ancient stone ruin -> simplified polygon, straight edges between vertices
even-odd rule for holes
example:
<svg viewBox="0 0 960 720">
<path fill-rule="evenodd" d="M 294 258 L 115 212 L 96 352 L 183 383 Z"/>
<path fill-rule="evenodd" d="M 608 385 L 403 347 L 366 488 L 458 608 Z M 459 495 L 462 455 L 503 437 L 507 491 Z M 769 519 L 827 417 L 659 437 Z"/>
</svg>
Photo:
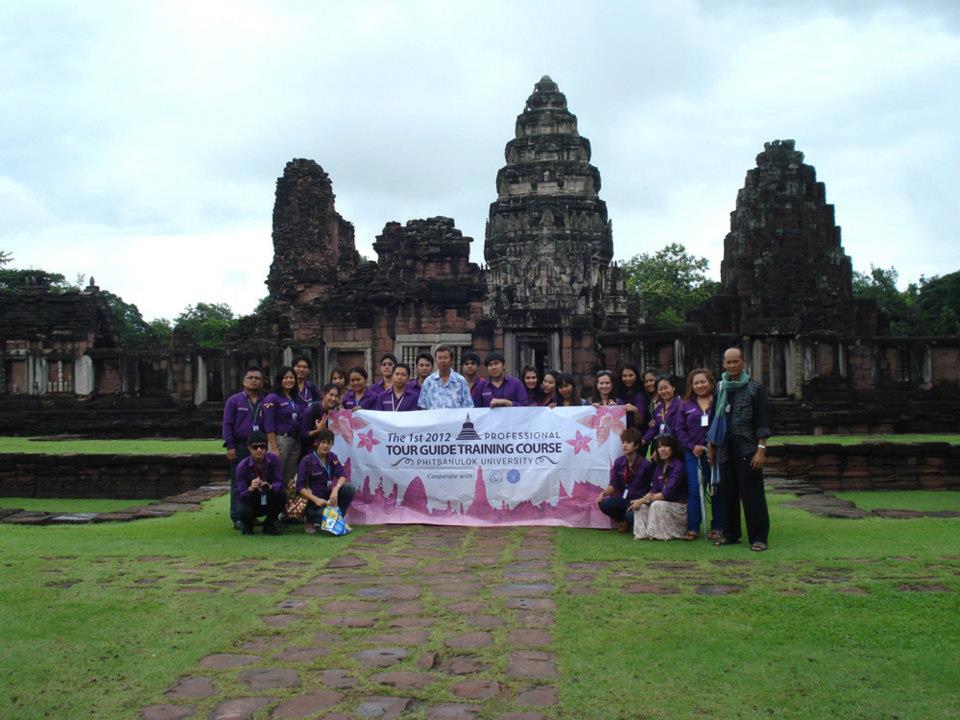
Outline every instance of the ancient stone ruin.
<svg viewBox="0 0 960 720">
<path fill-rule="evenodd" d="M 453 347 L 457 360 L 466 350 L 504 352 L 510 373 L 527 364 L 572 372 L 586 392 L 596 370 L 630 361 L 683 375 L 694 367 L 719 367 L 723 350 L 733 342 L 743 345 L 753 375 L 767 385 L 775 401 L 774 422 L 778 430 L 925 430 L 957 422 L 960 376 L 960 337 L 892 338 L 874 304 L 852 298 L 851 266 L 823 184 L 790 139 L 767 142 L 738 193 L 724 247 L 720 291 L 679 329 L 657 328 L 628 306 L 620 272 L 614 261 L 613 234 L 591 150 L 555 81 L 542 77 L 517 118 L 515 136 L 506 143 L 505 164 L 498 172 L 485 235 L 485 268 L 470 262 L 470 239 L 447 217 L 387 222 L 373 244 L 377 261 L 364 261 L 356 250 L 353 225 L 336 211 L 332 180 L 314 160 L 291 159 L 277 183 L 273 222 L 274 259 L 267 276 L 269 308 L 233 346 L 216 349 L 187 348 L 143 353 L 117 347 L 107 306 L 97 288 L 54 298 L 43 294 L 0 295 L 0 347 L 2 351 L 0 433 L 47 431 L 85 417 L 88 430 L 104 434 L 140 433 L 214 435 L 222 398 L 237 388 L 243 368 L 255 363 L 273 370 L 301 353 L 313 359 L 315 379 L 323 381 L 333 367 L 365 366 L 371 372 L 380 353 L 393 352 L 406 362 L 442 343 Z"/>
</svg>

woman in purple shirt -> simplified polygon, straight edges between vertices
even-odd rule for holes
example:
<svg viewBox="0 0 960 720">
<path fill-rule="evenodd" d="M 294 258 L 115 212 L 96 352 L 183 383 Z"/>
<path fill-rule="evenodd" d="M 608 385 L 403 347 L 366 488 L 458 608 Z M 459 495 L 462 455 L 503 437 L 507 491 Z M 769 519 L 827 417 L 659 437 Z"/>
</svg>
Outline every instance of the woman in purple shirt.
<svg viewBox="0 0 960 720">
<path fill-rule="evenodd" d="M 291 367 L 282 367 L 277 375 L 276 390 L 265 397 L 263 405 L 264 428 L 268 437 L 269 451 L 278 457 L 280 461 L 281 476 L 286 487 L 288 501 L 285 513 L 288 518 L 300 519 L 296 502 L 290 503 L 290 499 L 296 501 L 295 478 L 301 450 L 300 425 L 300 414 L 298 402 L 296 371 Z"/>
<path fill-rule="evenodd" d="M 644 443 L 649 444 L 659 435 L 668 434 L 675 435 L 678 423 L 682 401 L 677 394 L 677 384 L 675 378 L 669 374 L 660 374 L 656 380 L 656 388 L 659 400 L 654 406 L 652 417 L 648 424 L 648 428 L 644 436 Z M 682 461 L 682 453 L 678 455 Z"/>
<path fill-rule="evenodd" d="M 541 384 L 541 405 L 553 408 L 562 403 L 559 394 L 559 387 L 562 377 L 562 373 L 554 370 L 547 370 L 544 374 L 543 380 Z"/>
<path fill-rule="evenodd" d="M 610 481 L 608 487 L 599 494 L 596 500 L 599 509 L 617 523 L 616 528 L 617 532 L 625 533 L 629 531 L 633 523 L 633 513 L 628 510 L 632 502 L 645 496 L 650 491 L 653 465 L 639 453 L 642 445 L 642 434 L 635 428 L 626 428 L 620 435 L 623 454 L 614 463 L 610 472 Z"/>
<path fill-rule="evenodd" d="M 636 539 L 653 539 L 666 540 L 683 538 L 686 530 L 686 502 L 688 492 L 685 467 L 682 458 L 682 452 L 679 442 L 674 435 L 658 435 L 656 439 L 655 463 L 651 489 L 645 496 L 631 503 L 628 509 L 634 512 L 634 535 Z"/>
<path fill-rule="evenodd" d="M 707 456 L 707 435 L 714 413 L 716 379 L 709 369 L 700 368 L 692 371 L 688 376 L 676 434 L 683 448 L 689 491 L 687 510 L 687 533 L 684 540 L 695 540 L 699 535 L 703 519 L 699 496 L 699 483 L 698 470 L 706 489 L 710 486 L 710 467 Z M 708 536 L 712 541 L 722 537 L 723 515 L 718 486 L 714 489 L 711 499 L 711 529 Z"/>
<path fill-rule="evenodd" d="M 380 393 L 375 388 L 367 386 L 367 372 L 362 366 L 353 366 L 348 373 L 350 389 L 343 395 L 342 406 L 346 409 L 375 409 L 375 405 Z"/>
<path fill-rule="evenodd" d="M 649 401 L 640 379 L 640 370 L 634 363 L 624 363 L 620 373 L 620 381 L 617 387 L 617 395 L 621 398 L 627 412 L 626 422 L 627 426 L 641 429 L 641 433 L 647 429 L 649 418 Z"/>
<path fill-rule="evenodd" d="M 557 378 L 557 394 L 559 398 L 557 402 L 557 406 L 567 407 L 568 406 L 579 406 L 581 403 L 578 397 L 576 384 L 571 376 L 564 374 Z"/>
</svg>

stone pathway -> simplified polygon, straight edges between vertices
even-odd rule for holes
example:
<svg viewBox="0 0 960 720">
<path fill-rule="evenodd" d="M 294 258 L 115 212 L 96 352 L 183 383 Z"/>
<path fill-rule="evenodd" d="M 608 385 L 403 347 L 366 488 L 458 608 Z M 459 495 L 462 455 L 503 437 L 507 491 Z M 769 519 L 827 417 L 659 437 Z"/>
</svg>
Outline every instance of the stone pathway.
<svg viewBox="0 0 960 720">
<path fill-rule="evenodd" d="M 420 718 L 431 720 L 466 718 L 498 718 L 504 720 L 539 720 L 556 717 L 559 673 L 553 647 L 555 576 L 554 531 L 550 528 L 469 529 L 444 527 L 394 526 L 373 529 L 352 543 L 318 575 L 308 577 L 281 602 L 264 609 L 262 632 L 238 640 L 231 650 L 207 656 L 169 687 L 164 697 L 140 712 L 145 720 L 292 718 Z"/>
<path fill-rule="evenodd" d="M 879 517 L 891 519 L 912 519 L 924 517 L 949 518 L 960 518 L 960 511 L 923 511 L 900 509 L 881 509 L 865 510 L 859 507 L 852 501 L 839 498 L 801 479 L 767 478 L 766 482 L 773 492 L 790 493 L 798 496 L 796 500 L 785 503 L 785 507 L 805 510 L 813 514 L 831 518 L 860 519 L 871 517 Z"/>
<path fill-rule="evenodd" d="M 75 512 L 29 511 L 17 508 L 0 508 L 0 523 L 31 525 L 66 524 L 73 525 L 109 522 L 123 522 L 160 517 L 168 517 L 177 512 L 195 512 L 201 510 L 201 503 L 224 494 L 230 489 L 225 485 L 209 485 L 155 501 L 148 501 L 145 505 L 131 507 L 109 512 Z"/>
</svg>

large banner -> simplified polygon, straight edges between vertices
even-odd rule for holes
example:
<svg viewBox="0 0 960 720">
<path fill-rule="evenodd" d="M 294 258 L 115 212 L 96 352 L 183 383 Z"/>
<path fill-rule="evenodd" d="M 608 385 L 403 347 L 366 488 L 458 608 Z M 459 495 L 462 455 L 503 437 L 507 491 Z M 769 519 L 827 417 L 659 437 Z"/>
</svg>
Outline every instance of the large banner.
<svg viewBox="0 0 960 720">
<path fill-rule="evenodd" d="M 484 526 L 489 525 L 563 525 L 575 527 L 610 528 L 610 520 L 597 509 L 596 495 L 608 485 L 610 467 L 621 452 L 619 434 L 626 427 L 623 407 L 585 407 L 555 408 L 450 409 L 410 412 L 337 411 L 329 423 L 336 436 L 333 450 L 345 465 L 357 492 L 349 513 L 349 522 L 358 524 L 417 523 Z"/>
</svg>

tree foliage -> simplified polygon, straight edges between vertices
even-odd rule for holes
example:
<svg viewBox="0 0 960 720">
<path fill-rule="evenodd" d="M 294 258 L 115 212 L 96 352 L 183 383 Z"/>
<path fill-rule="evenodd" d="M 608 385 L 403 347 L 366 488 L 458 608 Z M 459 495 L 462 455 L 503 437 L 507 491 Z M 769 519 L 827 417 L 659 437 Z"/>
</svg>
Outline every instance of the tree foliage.
<svg viewBox="0 0 960 720">
<path fill-rule="evenodd" d="M 37 288 L 53 293 L 61 293 L 80 289 L 79 287 L 68 282 L 62 274 L 49 272 L 38 269 L 8 269 L 0 266 L 0 292 L 21 293 Z M 13 259 L 8 257 L 7 262 Z"/>
<path fill-rule="evenodd" d="M 671 243 L 655 253 L 637 254 L 622 266 L 627 292 L 637 298 L 646 311 L 647 321 L 670 327 L 678 327 L 684 324 L 688 312 L 701 305 L 717 292 L 719 284 L 706 276 L 709 265 L 708 259 L 691 255 L 681 243 Z"/>
<path fill-rule="evenodd" d="M 918 283 L 910 283 L 903 292 L 896 287 L 898 273 L 894 267 L 885 269 L 872 266 L 869 273 L 854 272 L 853 291 L 855 297 L 875 300 L 879 308 L 889 319 L 891 334 L 900 336 L 937 335 L 960 334 L 960 271 L 943 276 L 921 277 Z"/>
<path fill-rule="evenodd" d="M 109 291 L 101 291 L 113 314 L 116 326 L 116 334 L 117 344 L 121 347 L 132 350 L 158 349 L 170 346 L 170 342 L 172 330 L 167 320 L 161 319 L 149 322 L 145 321 L 136 305 L 126 302 L 120 297 Z"/>
<path fill-rule="evenodd" d="M 221 303 L 199 303 L 189 306 L 175 319 L 173 329 L 178 343 L 187 343 L 210 348 L 222 346 L 228 333 L 236 323 L 237 319 L 229 305 Z"/>
</svg>

